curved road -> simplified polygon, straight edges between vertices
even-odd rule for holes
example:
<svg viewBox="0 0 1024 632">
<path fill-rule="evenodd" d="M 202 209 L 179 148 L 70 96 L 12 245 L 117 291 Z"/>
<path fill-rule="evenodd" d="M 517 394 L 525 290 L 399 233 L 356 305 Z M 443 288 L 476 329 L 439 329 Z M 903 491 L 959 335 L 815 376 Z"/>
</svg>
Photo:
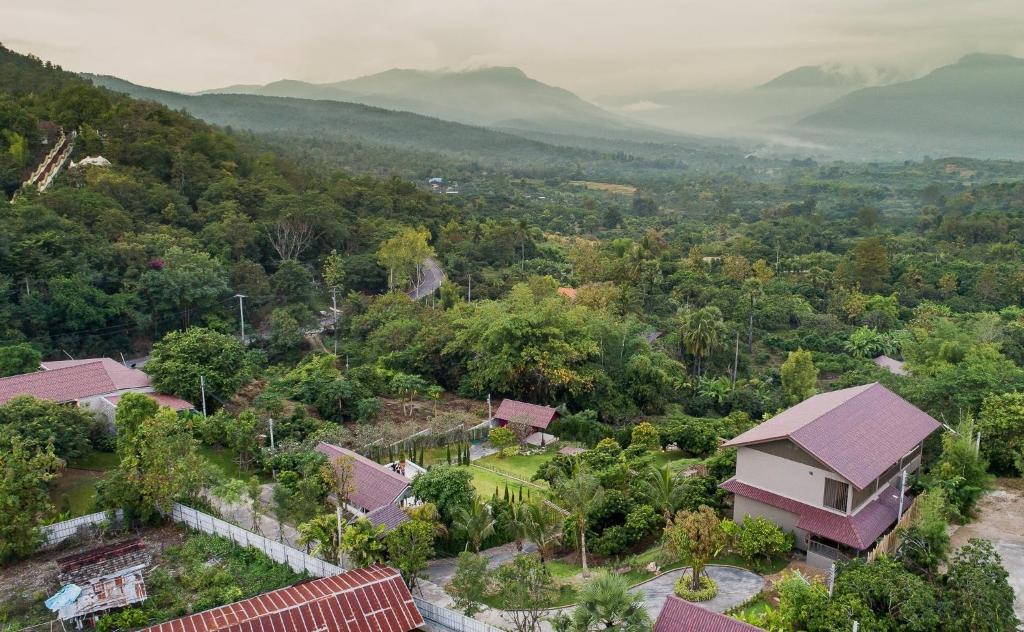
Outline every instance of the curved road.
<svg viewBox="0 0 1024 632">
<path fill-rule="evenodd" d="M 433 294 L 441 285 L 445 279 L 445 275 L 439 263 L 434 258 L 427 258 L 423 264 L 423 278 L 420 284 L 407 293 L 414 300 L 419 300 Z"/>
</svg>

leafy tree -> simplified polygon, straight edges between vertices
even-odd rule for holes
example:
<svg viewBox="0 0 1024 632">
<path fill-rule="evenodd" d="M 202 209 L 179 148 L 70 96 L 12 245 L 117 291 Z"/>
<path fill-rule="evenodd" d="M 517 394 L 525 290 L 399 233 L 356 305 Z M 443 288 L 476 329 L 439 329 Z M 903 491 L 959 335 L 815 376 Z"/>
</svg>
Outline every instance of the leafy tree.
<svg viewBox="0 0 1024 632">
<path fill-rule="evenodd" d="M 493 447 L 499 451 L 499 459 L 502 455 L 502 452 L 507 448 L 514 446 L 518 444 L 518 439 L 515 433 L 509 427 L 497 427 L 490 430 L 488 435 L 488 439 Z"/>
<path fill-rule="evenodd" d="M 270 315 L 270 336 L 267 349 L 271 358 L 284 358 L 296 355 L 300 351 L 305 335 L 304 329 L 292 314 L 292 310 L 284 308 L 276 308 Z"/>
<path fill-rule="evenodd" d="M 589 516 L 593 509 L 602 503 L 604 495 L 604 491 L 596 477 L 584 469 L 578 467 L 571 477 L 565 478 L 558 482 L 554 491 L 569 513 L 576 530 L 576 546 L 580 554 L 583 576 L 588 576 L 586 534 Z"/>
<path fill-rule="evenodd" d="M 40 400 L 30 396 L 18 396 L 9 400 L 0 407 L 0 452 L 10 444 L 12 436 L 19 436 L 30 446 L 42 448 L 50 444 L 59 458 L 68 459 L 83 455 L 89 448 L 88 433 L 97 423 L 92 413 L 86 409 L 75 406 L 69 406 L 46 400 Z"/>
<path fill-rule="evenodd" d="M 438 508 L 444 523 L 450 526 L 458 509 L 470 507 L 475 497 L 475 492 L 472 482 L 472 474 L 465 469 L 455 466 L 433 466 L 426 472 L 419 475 L 414 479 L 411 488 L 412 494 L 421 501 L 432 503 Z"/>
<path fill-rule="evenodd" d="M 298 526 L 299 542 L 305 546 L 313 545 L 311 554 L 332 562 L 336 561 L 340 562 L 337 520 L 336 514 L 321 514 L 303 523 Z"/>
<path fill-rule="evenodd" d="M 201 400 L 200 376 L 204 377 L 207 394 L 226 400 L 250 377 L 244 348 L 236 338 L 207 329 L 194 327 L 181 332 L 172 332 L 155 344 L 151 357 L 145 367 L 158 391 L 169 393 L 197 403 Z"/>
<path fill-rule="evenodd" d="M 14 345 L 0 346 L 0 378 L 33 372 L 39 369 L 41 360 L 41 355 L 38 350 L 26 343 L 20 343 Z"/>
<path fill-rule="evenodd" d="M 1015 630 L 1020 623 L 1014 612 L 1014 592 L 1008 581 L 1008 574 L 991 542 L 979 539 L 972 539 L 957 551 L 949 563 L 947 572 L 941 584 L 942 608 L 942 628 L 949 630 L 969 630 L 983 632 L 991 632 Z"/>
<path fill-rule="evenodd" d="M 926 482 L 943 490 L 954 515 L 962 520 L 967 519 L 971 514 L 976 503 L 991 484 L 987 461 L 975 449 L 974 437 L 975 425 L 972 418 L 968 417 L 958 425 L 956 433 L 945 433 L 942 437 L 942 452 L 936 464 L 929 473 Z"/>
<path fill-rule="evenodd" d="M 195 498 L 210 477 L 209 466 L 196 452 L 196 442 L 180 421 L 176 413 L 168 408 L 159 408 L 155 401 L 141 393 L 127 393 L 120 399 L 115 418 L 117 429 L 117 452 L 120 462 L 117 469 L 109 473 L 99 496 L 108 508 L 126 507 L 143 519 L 150 519 L 156 512 L 169 513 L 173 503 L 180 498 Z"/>
<path fill-rule="evenodd" d="M 512 539 L 516 546 L 516 551 L 522 553 L 524 540 L 528 539 L 528 534 L 531 517 L 529 505 L 521 500 L 516 503 L 513 492 L 513 500 L 498 515 L 498 526 L 496 530 L 504 536 Z M 520 486 L 520 499 L 522 496 L 522 490 Z"/>
<path fill-rule="evenodd" d="M 381 266 L 388 270 L 388 287 L 392 288 L 407 283 L 419 283 L 421 276 L 423 263 L 429 258 L 435 255 L 433 248 L 429 244 L 430 232 L 423 228 L 413 228 L 405 227 L 397 235 L 383 242 L 378 250 L 377 257 Z"/>
<path fill-rule="evenodd" d="M 856 559 L 838 566 L 833 592 L 833 600 L 849 597 L 863 603 L 879 622 L 874 629 L 908 630 L 923 631 L 937 629 L 939 622 L 938 605 L 935 590 L 921 578 L 906 570 L 897 562 L 884 556 L 872 562 Z M 830 604 L 830 608 L 834 608 L 836 604 Z"/>
<path fill-rule="evenodd" d="M 708 562 L 720 553 L 727 543 L 727 537 L 722 528 L 721 520 L 709 506 L 700 506 L 696 512 L 679 511 L 669 526 L 665 528 L 665 539 L 668 547 L 679 559 L 691 564 L 691 588 L 696 591 L 700 589 L 700 579 Z"/>
<path fill-rule="evenodd" d="M 556 593 L 555 584 L 547 568 L 536 554 L 517 555 L 511 562 L 499 567 L 494 573 L 494 580 L 500 608 L 505 611 L 511 619 L 516 632 L 538 632 L 546 608 L 553 602 Z"/>
<path fill-rule="evenodd" d="M 949 511 L 944 491 L 939 487 L 920 494 L 916 500 L 919 514 L 918 521 L 900 532 L 900 546 L 894 557 L 910 570 L 932 581 L 939 567 L 945 560 L 949 549 L 948 516 Z"/>
<path fill-rule="evenodd" d="M 647 450 L 657 450 L 660 446 L 660 439 L 658 430 L 655 426 L 648 422 L 643 422 L 633 427 L 631 434 L 631 446 L 638 446 Z"/>
<path fill-rule="evenodd" d="M 783 364 L 780 371 L 783 388 L 790 403 L 795 404 L 800 402 L 815 394 L 818 374 L 818 369 L 814 364 L 811 352 L 799 349 L 790 353 L 787 359 Z"/>
<path fill-rule="evenodd" d="M 888 280 L 890 275 L 890 267 L 887 250 L 879 237 L 868 237 L 859 241 L 851 251 L 853 280 L 858 283 L 864 292 L 875 292 L 881 289 Z"/>
<path fill-rule="evenodd" d="M 991 394 L 984 399 L 975 429 L 982 434 L 981 446 L 983 455 L 990 463 L 993 469 L 999 473 L 1021 475 L 1024 471 L 1024 392 Z"/>
<path fill-rule="evenodd" d="M 434 552 L 435 531 L 433 526 L 427 522 L 416 520 L 410 520 L 403 523 L 388 533 L 385 538 L 389 560 L 401 573 L 407 585 L 412 588 L 421 574 L 427 567 L 427 562 Z"/>
<path fill-rule="evenodd" d="M 491 506 L 484 502 L 478 497 L 474 497 L 468 506 L 459 506 L 454 509 L 452 526 L 454 530 L 466 537 L 466 550 L 472 549 L 474 553 L 479 553 L 482 542 L 493 534 L 497 523 Z"/>
<path fill-rule="evenodd" d="M 767 563 L 774 557 L 779 557 L 788 553 L 793 547 L 793 536 L 784 532 L 774 523 L 762 516 L 753 517 L 746 515 L 742 522 L 735 524 L 732 535 L 732 545 L 739 554 L 752 563 L 758 558 L 763 557 Z M 727 532 L 731 529 L 726 527 Z"/>
<path fill-rule="evenodd" d="M 0 563 L 34 552 L 40 541 L 39 525 L 43 516 L 53 510 L 46 485 L 63 465 L 54 453 L 52 447 L 41 448 L 37 446 L 30 446 L 18 436 L 13 436 L 8 447 L 0 451 L 0 513 L 4 518 L 0 523 Z"/>
<path fill-rule="evenodd" d="M 195 311 L 204 311 L 213 307 L 228 294 L 227 276 L 222 263 L 205 252 L 199 252 L 172 245 L 163 256 L 160 263 L 143 274 L 138 281 L 140 294 L 148 299 L 154 314 L 180 313 L 182 325 L 187 326 L 191 323 L 191 314 Z"/>
<path fill-rule="evenodd" d="M 486 596 L 488 587 L 488 559 L 478 554 L 465 551 L 458 555 L 457 567 L 451 583 L 450 591 L 453 596 L 456 607 L 463 611 L 465 615 L 471 617 L 476 613 L 482 610 L 482 600 Z"/>
<path fill-rule="evenodd" d="M 653 624 L 645 607 L 644 596 L 641 591 L 630 591 L 629 582 L 622 576 L 606 572 L 602 572 L 582 586 L 579 593 L 579 603 L 574 611 L 566 629 L 572 632 L 597 632 L 603 630 L 614 630 L 624 632 L 648 632 Z"/>
<path fill-rule="evenodd" d="M 385 538 L 387 530 L 386 525 L 374 525 L 364 518 L 360 518 L 346 526 L 342 534 L 340 549 L 346 554 L 351 565 L 358 568 L 384 562 L 386 558 L 387 544 Z"/>
</svg>

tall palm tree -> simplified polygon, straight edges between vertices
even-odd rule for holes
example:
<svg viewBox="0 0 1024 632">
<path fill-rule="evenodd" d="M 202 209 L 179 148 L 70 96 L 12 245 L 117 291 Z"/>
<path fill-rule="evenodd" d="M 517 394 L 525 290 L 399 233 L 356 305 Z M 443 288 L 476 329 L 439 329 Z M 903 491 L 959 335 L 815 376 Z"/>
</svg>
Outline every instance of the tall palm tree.
<svg viewBox="0 0 1024 632">
<path fill-rule="evenodd" d="M 513 502 L 506 513 L 503 527 L 515 543 L 517 552 L 523 552 L 523 542 L 528 536 L 529 508 L 528 504 L 521 502 Z"/>
<path fill-rule="evenodd" d="M 474 497 L 473 502 L 468 507 L 459 507 L 453 514 L 453 526 L 457 532 L 465 534 L 467 540 L 466 549 L 472 548 L 475 553 L 479 553 L 482 542 L 495 532 L 495 520 L 490 505 L 482 501 L 478 497 Z"/>
<path fill-rule="evenodd" d="M 667 464 L 659 468 L 652 465 L 648 469 L 646 477 L 642 481 L 643 489 L 653 507 L 661 512 L 667 525 L 671 521 L 678 503 L 681 487 L 677 473 Z"/>
<path fill-rule="evenodd" d="M 696 374 L 701 375 L 703 360 L 720 346 L 724 328 L 721 311 L 716 306 L 708 306 L 692 311 L 686 316 L 683 326 L 683 342 L 687 350 L 696 360 Z"/>
<path fill-rule="evenodd" d="M 536 545 L 543 564 L 546 553 L 560 540 L 564 518 L 560 513 L 540 500 L 536 500 L 526 505 L 526 537 Z"/>
<path fill-rule="evenodd" d="M 614 630 L 618 632 L 644 632 L 651 629 L 651 621 L 646 609 L 643 592 L 637 591 L 630 591 L 628 582 L 624 577 L 606 572 L 602 572 L 582 587 L 579 593 L 579 603 L 567 627 L 573 632 L 597 632 L 603 630 Z"/>
<path fill-rule="evenodd" d="M 577 546 L 581 556 L 582 574 L 586 578 L 589 574 L 587 562 L 586 537 L 587 522 L 590 511 L 601 503 L 604 495 L 604 491 L 599 482 L 594 476 L 582 468 L 577 466 L 572 477 L 561 480 L 557 486 L 556 493 L 563 502 L 576 526 L 577 534 Z"/>
</svg>

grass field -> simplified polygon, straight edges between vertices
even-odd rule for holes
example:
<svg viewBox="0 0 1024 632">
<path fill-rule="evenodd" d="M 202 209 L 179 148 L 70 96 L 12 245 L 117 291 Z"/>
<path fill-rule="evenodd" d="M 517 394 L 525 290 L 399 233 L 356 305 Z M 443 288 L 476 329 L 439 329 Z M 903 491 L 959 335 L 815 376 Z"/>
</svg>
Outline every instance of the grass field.
<svg viewBox="0 0 1024 632">
<path fill-rule="evenodd" d="M 590 190 L 596 190 L 625 195 L 633 195 L 637 189 L 633 186 L 620 184 L 588 181 L 572 181 L 568 184 L 582 186 Z"/>
<path fill-rule="evenodd" d="M 552 446 L 542 453 L 527 455 L 518 455 L 501 458 L 497 455 L 490 455 L 475 462 L 495 469 L 529 482 L 536 471 L 555 456 L 557 450 Z"/>
</svg>

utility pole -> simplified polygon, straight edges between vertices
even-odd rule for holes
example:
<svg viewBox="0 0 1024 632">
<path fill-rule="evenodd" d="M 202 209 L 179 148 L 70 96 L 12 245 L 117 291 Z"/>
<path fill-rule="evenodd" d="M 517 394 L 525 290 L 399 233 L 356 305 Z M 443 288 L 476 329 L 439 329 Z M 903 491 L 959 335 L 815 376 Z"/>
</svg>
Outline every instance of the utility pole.
<svg viewBox="0 0 1024 632">
<path fill-rule="evenodd" d="M 208 417 L 207 416 L 207 411 L 205 391 L 205 379 L 203 375 L 201 375 L 200 378 L 201 393 L 202 405 L 202 410 L 204 418 Z"/>
<path fill-rule="evenodd" d="M 833 589 L 836 573 L 836 565 L 834 561 L 830 567 L 828 578 L 828 592 L 830 598 L 833 593 Z"/>
<path fill-rule="evenodd" d="M 243 300 L 247 296 L 239 293 L 234 296 L 239 299 L 240 326 L 241 341 L 244 347 L 246 342 L 245 339 L 244 318 Z"/>
<path fill-rule="evenodd" d="M 119 352 L 122 362 L 122 363 L 126 368 L 128 367 L 127 363 L 123 354 L 123 352 Z"/>
<path fill-rule="evenodd" d="M 904 498 L 907 476 L 907 472 L 904 468 L 901 475 L 901 480 L 899 494 L 899 503 L 898 508 L 897 523 L 903 515 Z"/>
<path fill-rule="evenodd" d="M 274 421 L 272 417 L 269 420 L 269 428 L 271 448 L 271 452 L 274 453 L 275 452 L 274 431 Z M 272 479 L 276 481 L 276 469 L 272 469 Z"/>
<path fill-rule="evenodd" d="M 487 397 L 488 413 L 488 418 L 489 420 L 493 419 L 492 406 L 491 401 L 491 397 L 490 392 Z"/>
<path fill-rule="evenodd" d="M 336 507 L 337 530 L 338 548 L 338 558 L 339 566 L 341 563 L 341 552 L 342 530 L 342 512 L 339 498 L 339 503 Z"/>
<path fill-rule="evenodd" d="M 472 301 L 472 279 L 471 272 L 468 276 L 468 300 L 467 302 L 471 303 Z"/>
<path fill-rule="evenodd" d="M 981 432 L 979 431 L 976 436 L 975 442 L 975 446 L 976 454 L 980 453 L 980 446 Z"/>
</svg>

